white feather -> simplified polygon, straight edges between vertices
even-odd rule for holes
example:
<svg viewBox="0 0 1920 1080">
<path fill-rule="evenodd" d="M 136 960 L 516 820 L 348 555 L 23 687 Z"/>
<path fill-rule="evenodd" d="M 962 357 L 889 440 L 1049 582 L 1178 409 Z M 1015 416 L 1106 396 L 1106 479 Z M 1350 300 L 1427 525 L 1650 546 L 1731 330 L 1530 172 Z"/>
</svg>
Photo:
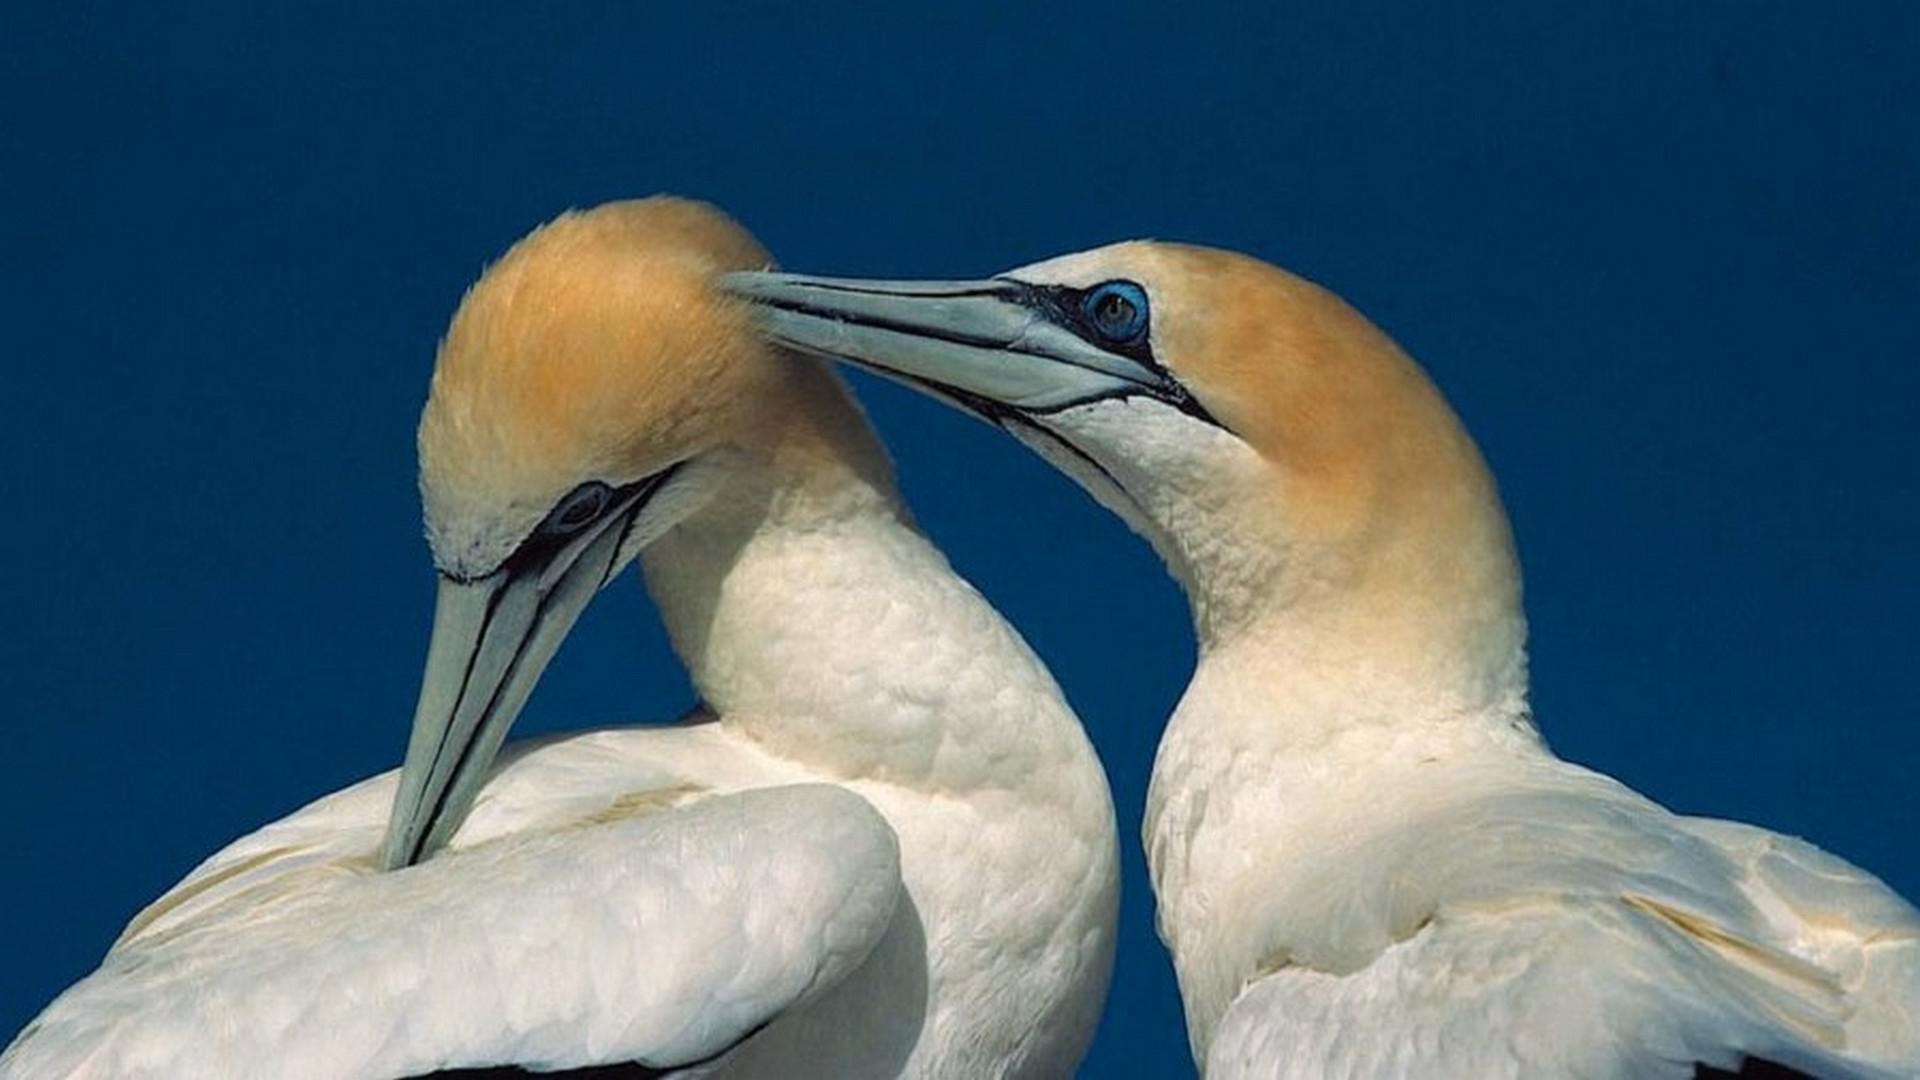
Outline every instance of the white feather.
<svg viewBox="0 0 1920 1080">
<path fill-rule="evenodd" d="M 700 1074 L 786 1077 L 1057 1076 L 1070 1071 L 1091 1039 L 1111 968 L 1118 872 L 1113 806 L 1095 753 L 1043 664 L 886 498 L 864 488 L 833 504 L 769 513 L 765 499 L 703 513 L 663 536 L 645 552 L 649 582 L 711 712 L 683 727 L 597 731 L 510 747 L 447 853 L 403 872 L 371 872 L 397 781 L 388 773 L 328 796 L 218 852 L 135 920 L 96 972 L 61 996 L 0 1055 L 3 1080 L 151 1077 L 397 1077 L 447 1066 L 697 1062 L 750 1036 Z"/>
</svg>

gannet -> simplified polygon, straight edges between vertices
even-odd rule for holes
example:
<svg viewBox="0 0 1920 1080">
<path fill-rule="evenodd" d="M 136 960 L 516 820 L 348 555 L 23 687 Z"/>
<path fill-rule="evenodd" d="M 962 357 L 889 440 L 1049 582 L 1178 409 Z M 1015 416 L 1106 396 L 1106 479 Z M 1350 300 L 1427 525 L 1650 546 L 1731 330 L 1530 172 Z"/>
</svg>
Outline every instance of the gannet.
<svg viewBox="0 0 1920 1080">
<path fill-rule="evenodd" d="M 1051 1077 L 1069 1074 L 1091 1039 L 1111 969 L 1117 892 L 1117 838 L 1105 773 L 1053 679 L 1025 643 L 917 531 L 895 494 L 889 463 L 846 389 L 825 365 L 776 358 L 751 330 L 748 308 L 711 288 L 716 270 L 769 265 L 766 254 L 738 227 L 706 205 L 657 197 L 565 215 L 515 245 L 466 295 L 443 342 L 419 433 L 421 491 L 440 595 L 407 765 L 327 797 L 225 848 L 134 919 L 97 971 L 54 1001 L 0 1059 L 0 1077 L 397 1077 L 500 1064 L 539 1071 L 639 1062 L 617 1073 L 790 1077 Z M 495 750 L 575 616 L 635 556 L 704 704 L 676 727 L 601 729 Z"/>
<path fill-rule="evenodd" d="M 1872 876 L 1805 842 L 1744 824 L 1676 815 L 1610 778 L 1554 757 L 1538 734 L 1528 702 L 1520 579 L 1505 513 L 1477 448 L 1425 374 L 1373 325 L 1326 290 L 1249 257 L 1194 247 L 1136 241 L 1050 260 L 980 282 L 887 282 L 754 272 L 728 276 L 725 287 L 759 302 L 769 337 L 788 348 L 851 360 L 919 386 L 999 425 L 1062 468 L 1155 545 L 1189 596 L 1198 645 L 1197 668 L 1157 751 L 1143 830 L 1164 938 L 1174 958 L 1196 1062 L 1209 1077 L 1649 1077 L 1799 1070 L 1823 1077 L 1920 1074 L 1920 913 Z"/>
</svg>

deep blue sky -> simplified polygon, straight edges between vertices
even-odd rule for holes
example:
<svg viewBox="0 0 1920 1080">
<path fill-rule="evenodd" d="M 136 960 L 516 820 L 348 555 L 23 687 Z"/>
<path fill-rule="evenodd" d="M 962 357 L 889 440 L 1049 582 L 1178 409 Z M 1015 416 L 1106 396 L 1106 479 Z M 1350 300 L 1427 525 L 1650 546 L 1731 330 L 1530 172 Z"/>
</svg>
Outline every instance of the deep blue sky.
<svg viewBox="0 0 1920 1080">
<path fill-rule="evenodd" d="M 1732 4 L 1383 6 L 1174 13 L 1126 3 L 884 14 L 708 5 L 482 5 L 346 15 L 251 4 L 218 14 L 68 3 L 9 3 L 0 18 L 0 412 L 6 780 L 0 787 L 0 1041 L 97 960 L 126 918 L 218 845 L 320 794 L 398 762 L 424 650 L 432 586 L 415 500 L 412 434 L 439 330 L 482 263 L 558 209 L 666 190 L 717 200 L 796 269 L 871 275 L 974 275 L 1124 237 L 1157 236 L 1242 248 L 1324 281 L 1372 315 L 1427 364 L 1478 436 L 1504 486 L 1528 574 L 1537 713 L 1554 745 L 1682 810 L 1735 816 L 1810 837 L 1920 896 L 1914 764 L 1920 749 L 1920 424 L 1920 6 Z M 1119 974 L 1088 1074 L 1176 1075 L 1189 1065 L 1135 837 L 1153 745 L 1191 664 L 1185 607 L 1147 548 L 1014 443 L 908 392 L 859 381 L 924 525 L 1045 655 L 1087 722 L 1113 776 L 1129 862 Z M 611 591 L 584 620 L 531 703 L 520 732 L 673 716 L 689 695 L 636 584 Z"/>
</svg>

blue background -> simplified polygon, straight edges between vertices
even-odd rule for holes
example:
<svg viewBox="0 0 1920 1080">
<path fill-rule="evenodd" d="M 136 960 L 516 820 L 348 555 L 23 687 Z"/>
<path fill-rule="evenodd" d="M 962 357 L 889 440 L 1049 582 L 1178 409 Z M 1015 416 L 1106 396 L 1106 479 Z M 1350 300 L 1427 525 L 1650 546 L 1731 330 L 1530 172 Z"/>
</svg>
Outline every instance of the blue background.
<svg viewBox="0 0 1920 1080">
<path fill-rule="evenodd" d="M 1914 833 L 1920 639 L 1920 430 L 1920 5 L 1485 5 L 1479 14 L 1348 4 L 1254 12 L 1111 4 L 881 13 L 704 5 L 486 5 L 357 13 L 13 2 L 0 17 L 0 430 L 6 762 L 0 790 L 0 1036 L 93 965 L 126 918 L 223 841 L 399 759 L 426 639 L 432 586 L 414 492 L 412 433 L 438 335 L 468 280 L 519 234 L 565 207 L 667 189 L 717 200 L 795 269 L 871 275 L 974 275 L 1129 236 L 1177 238 L 1242 248 L 1323 280 L 1371 314 L 1428 365 L 1477 434 L 1503 483 L 1528 573 L 1537 712 L 1555 746 L 1683 810 L 1735 816 L 1807 836 L 1920 895 Z M 1182 688 L 1192 653 L 1183 602 L 1146 548 L 1013 442 L 905 391 L 859 380 L 926 527 L 1052 663 L 1110 766 L 1129 857 L 1119 973 L 1088 1074 L 1175 1075 L 1190 1068 L 1169 969 L 1155 938 L 1135 834 L 1158 726 Z M 614 590 L 590 612 L 531 703 L 520 732 L 674 716 L 689 694 L 637 585 Z"/>
</svg>

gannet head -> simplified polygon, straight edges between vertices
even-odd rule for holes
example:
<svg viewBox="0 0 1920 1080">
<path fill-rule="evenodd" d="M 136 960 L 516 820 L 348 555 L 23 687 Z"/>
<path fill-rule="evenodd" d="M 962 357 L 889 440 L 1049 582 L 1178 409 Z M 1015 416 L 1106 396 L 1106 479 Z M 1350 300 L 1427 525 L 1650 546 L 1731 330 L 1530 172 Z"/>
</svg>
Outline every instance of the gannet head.
<svg viewBox="0 0 1920 1080">
<path fill-rule="evenodd" d="M 1185 245 L 1131 241 L 1042 262 L 981 281 L 865 281 L 765 272 L 727 274 L 724 287 L 757 303 L 770 338 L 795 349 L 856 362 L 916 385 L 1005 428 L 1049 458 L 1154 540 L 1190 593 L 1203 642 L 1264 618 L 1310 610 L 1347 621 L 1352 640 L 1384 644 L 1388 623 L 1404 628 L 1465 613 L 1501 624 L 1499 649 L 1518 650 L 1518 581 L 1503 511 L 1476 448 L 1426 375 L 1380 331 L 1329 291 L 1246 255 Z"/>
<path fill-rule="evenodd" d="M 768 266 L 768 256 L 746 232 L 708 205 L 655 197 L 563 215 L 520 241 L 482 276 L 463 299 L 442 343 L 418 434 L 420 481 L 429 544 L 440 576 L 432 643 L 384 855 L 389 867 L 410 864 L 446 842 L 464 818 L 512 721 L 569 629 L 591 598 L 649 542 L 699 507 L 727 470 L 727 457 L 763 435 L 797 373 L 792 360 L 776 360 L 751 327 L 746 306 L 711 287 L 718 272 Z"/>
</svg>

